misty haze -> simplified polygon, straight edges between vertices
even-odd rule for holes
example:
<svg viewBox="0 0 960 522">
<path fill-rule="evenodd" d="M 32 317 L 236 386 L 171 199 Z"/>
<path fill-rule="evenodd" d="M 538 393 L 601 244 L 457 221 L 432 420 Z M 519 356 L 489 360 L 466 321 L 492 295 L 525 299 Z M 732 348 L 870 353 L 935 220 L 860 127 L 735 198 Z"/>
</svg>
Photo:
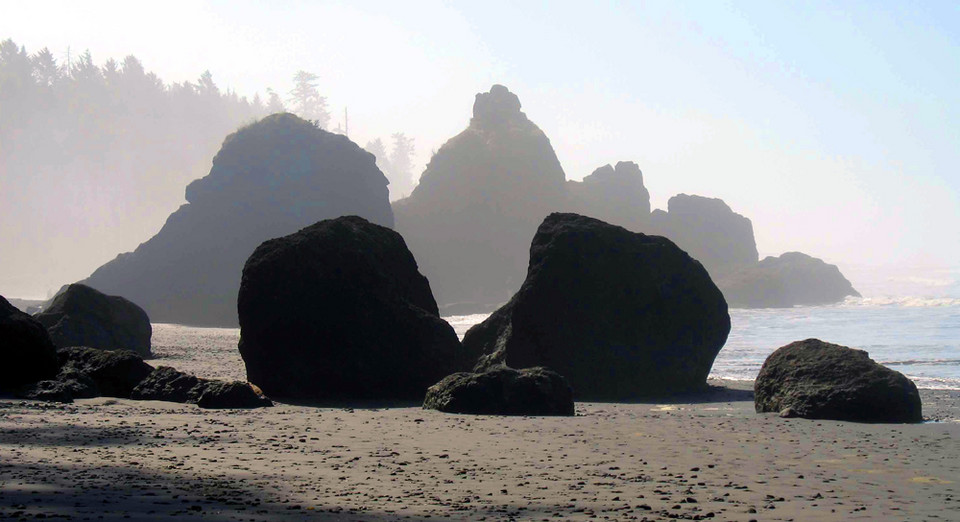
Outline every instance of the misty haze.
<svg viewBox="0 0 960 522">
<path fill-rule="evenodd" d="M 952 3 L 686 4 L 334 3 L 176 2 L 161 4 L 0 0 L 0 455 L 0 519 L 462 520 L 865 519 L 900 520 L 950 518 L 960 478 L 960 310 L 960 139 L 954 122 L 960 120 L 960 13 Z"/>
</svg>

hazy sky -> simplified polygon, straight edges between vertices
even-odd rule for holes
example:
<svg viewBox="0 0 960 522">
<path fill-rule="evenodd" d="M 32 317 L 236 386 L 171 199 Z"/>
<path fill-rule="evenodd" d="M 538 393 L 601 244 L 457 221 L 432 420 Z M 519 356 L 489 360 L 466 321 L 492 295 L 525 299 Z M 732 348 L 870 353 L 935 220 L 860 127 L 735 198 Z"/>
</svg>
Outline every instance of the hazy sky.
<svg viewBox="0 0 960 522">
<path fill-rule="evenodd" d="M 474 94 L 500 82 L 519 95 L 527 115 L 549 135 L 569 179 L 580 179 L 602 164 L 631 159 L 641 165 L 655 208 L 665 208 L 668 197 L 683 192 L 721 198 L 753 222 L 761 255 L 800 250 L 838 264 L 858 287 L 875 283 L 857 280 L 872 267 L 897 270 L 899 276 L 934 287 L 957 288 L 960 243 L 960 3 L 954 2 L 568 2 L 239 2 L 54 2 L 0 0 L 0 38 L 12 38 L 33 53 L 46 45 L 59 57 L 89 49 L 96 63 L 133 54 L 166 81 L 194 80 L 208 68 L 219 86 L 250 96 L 269 87 L 285 94 L 298 68 L 316 73 L 338 124 L 349 106 L 351 138 L 359 143 L 400 130 L 416 139 L 419 173 L 432 151 L 467 125 Z"/>
</svg>

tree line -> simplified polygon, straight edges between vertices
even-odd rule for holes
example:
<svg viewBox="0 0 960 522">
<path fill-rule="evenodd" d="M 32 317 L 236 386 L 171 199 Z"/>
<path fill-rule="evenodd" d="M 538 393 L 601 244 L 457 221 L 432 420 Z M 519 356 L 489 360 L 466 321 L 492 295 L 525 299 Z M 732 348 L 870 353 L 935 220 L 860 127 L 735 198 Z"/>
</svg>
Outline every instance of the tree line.
<svg viewBox="0 0 960 522">
<path fill-rule="evenodd" d="M 90 51 L 58 57 L 47 48 L 31 53 L 8 38 L 0 43 L 0 221 L 17 224 L 16 231 L 0 228 L 0 252 L 18 251 L 18 257 L 74 254 L 82 258 L 71 260 L 96 267 L 106 252 L 117 253 L 130 250 L 159 230 L 167 216 L 182 203 L 187 183 L 206 175 L 223 138 L 241 126 L 275 112 L 288 110 L 283 96 L 268 88 L 264 100 L 258 95 L 248 98 L 216 84 L 209 70 L 193 81 L 167 83 L 150 71 L 134 55 L 96 65 Z M 298 70 L 286 100 L 290 110 L 326 130 L 331 120 L 326 98 L 320 95 L 316 75 Z M 400 133 L 394 135 L 394 153 L 374 152 L 382 169 L 391 179 L 400 173 L 409 179 L 413 141 Z M 80 238 L 95 241 L 96 253 L 80 252 Z"/>
</svg>

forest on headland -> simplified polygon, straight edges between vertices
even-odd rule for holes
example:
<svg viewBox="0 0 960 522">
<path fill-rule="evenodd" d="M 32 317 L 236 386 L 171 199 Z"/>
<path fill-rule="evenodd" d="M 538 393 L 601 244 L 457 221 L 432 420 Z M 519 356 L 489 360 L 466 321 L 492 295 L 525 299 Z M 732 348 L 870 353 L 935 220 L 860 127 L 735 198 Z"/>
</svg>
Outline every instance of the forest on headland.
<svg viewBox="0 0 960 522">
<path fill-rule="evenodd" d="M 292 78 L 293 88 L 284 95 L 270 88 L 249 98 L 215 83 L 212 72 L 205 71 L 194 81 L 166 82 L 148 69 L 137 57 L 110 58 L 98 66 L 90 52 L 56 52 L 46 48 L 31 52 L 8 38 L 0 43 L 0 221 L 18 226 L 4 228 L 2 246 L 7 273 L 0 282 L 13 295 L 28 293 L 29 280 L 43 280 L 49 292 L 64 282 L 79 279 L 119 252 L 128 251 L 157 232 L 171 212 L 184 202 L 184 187 L 206 175 L 223 138 L 242 126 L 275 112 L 290 111 L 332 132 L 347 133 L 346 120 L 329 129 L 333 119 L 318 86 L 318 76 L 299 70 Z M 398 131 L 388 138 L 370 140 L 365 148 L 376 156 L 378 165 L 391 181 L 392 199 L 407 195 L 413 187 L 412 169 L 413 139 Z M 42 256 L 70 259 L 55 269 L 37 266 L 34 260 Z"/>
</svg>

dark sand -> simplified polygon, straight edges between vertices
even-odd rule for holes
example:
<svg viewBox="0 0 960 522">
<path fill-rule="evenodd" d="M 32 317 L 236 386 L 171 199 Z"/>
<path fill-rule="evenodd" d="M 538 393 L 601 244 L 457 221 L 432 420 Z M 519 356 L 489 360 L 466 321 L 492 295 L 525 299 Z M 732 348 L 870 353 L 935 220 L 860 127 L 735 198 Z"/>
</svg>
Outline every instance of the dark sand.
<svg viewBox="0 0 960 522">
<path fill-rule="evenodd" d="M 518 418 L 449 415 L 412 406 L 385 408 L 313 408 L 282 405 L 262 410 L 205 411 L 194 406 L 100 398 L 59 406 L 0 397 L 0 519 L 66 518 L 72 520 L 164 519 L 259 520 L 312 518 L 346 520 L 446 519 L 463 520 L 654 520 L 667 518 L 733 520 L 960 520 L 960 392 L 922 390 L 925 415 L 940 421 L 916 425 L 878 425 L 782 418 L 754 413 L 749 383 L 717 382 L 715 392 L 666 404 L 578 403 L 576 418 Z M 154 348 L 166 357 L 152 363 L 173 365 L 209 377 L 236 377 L 236 360 L 191 358 L 164 344 L 162 333 Z"/>
</svg>

